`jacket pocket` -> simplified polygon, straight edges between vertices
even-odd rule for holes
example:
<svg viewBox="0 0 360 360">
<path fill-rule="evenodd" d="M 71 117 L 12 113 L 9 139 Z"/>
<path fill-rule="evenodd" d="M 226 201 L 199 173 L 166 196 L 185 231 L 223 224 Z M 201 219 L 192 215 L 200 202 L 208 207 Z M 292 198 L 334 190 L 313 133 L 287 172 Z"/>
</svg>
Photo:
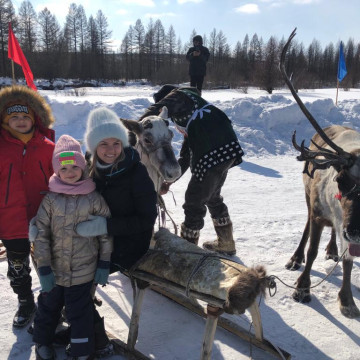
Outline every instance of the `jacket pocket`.
<svg viewBox="0 0 360 360">
<path fill-rule="evenodd" d="M 8 200 L 9 196 L 9 190 L 11 178 L 13 164 L 10 164 L 8 176 L 6 187 L 5 201 L 5 205 L 7 205 Z"/>
<path fill-rule="evenodd" d="M 44 177 L 45 184 L 48 186 L 48 177 L 47 177 L 41 162 L 40 160 L 39 163 L 40 169 Z"/>
</svg>

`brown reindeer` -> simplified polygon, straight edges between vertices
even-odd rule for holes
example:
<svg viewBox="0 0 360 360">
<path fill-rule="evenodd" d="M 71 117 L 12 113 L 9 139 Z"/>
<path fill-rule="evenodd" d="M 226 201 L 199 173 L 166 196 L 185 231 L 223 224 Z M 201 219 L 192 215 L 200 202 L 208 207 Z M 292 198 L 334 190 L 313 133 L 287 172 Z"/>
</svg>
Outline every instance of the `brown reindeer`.
<svg viewBox="0 0 360 360">
<path fill-rule="evenodd" d="M 298 279 L 296 288 L 293 294 L 294 300 L 304 303 L 311 301 L 310 290 L 310 273 L 312 265 L 317 255 L 322 229 L 327 226 L 332 228 L 331 239 L 327 249 L 329 253 L 337 254 L 336 237 L 340 238 L 341 250 L 344 254 L 343 261 L 343 281 L 338 296 L 341 314 L 349 318 L 360 317 L 360 312 L 354 301 L 351 289 L 351 273 L 353 265 L 353 255 L 358 254 L 357 246 L 360 246 L 360 134 L 354 130 L 343 126 L 332 126 L 322 129 L 307 109 L 297 94 L 286 73 L 284 62 L 286 53 L 292 39 L 295 35 L 296 28 L 290 36 L 282 51 L 280 65 L 280 69 L 286 83 L 301 109 L 317 132 L 312 139 L 309 148 L 304 145 L 304 140 L 300 146 L 296 143 L 295 132 L 292 139 L 293 145 L 300 153 L 297 159 L 305 162 L 303 177 L 308 214 L 308 220 L 300 244 L 288 263 L 286 267 L 292 269 L 299 268 L 304 258 L 304 250 L 308 237 L 310 241 L 304 270 Z"/>
</svg>

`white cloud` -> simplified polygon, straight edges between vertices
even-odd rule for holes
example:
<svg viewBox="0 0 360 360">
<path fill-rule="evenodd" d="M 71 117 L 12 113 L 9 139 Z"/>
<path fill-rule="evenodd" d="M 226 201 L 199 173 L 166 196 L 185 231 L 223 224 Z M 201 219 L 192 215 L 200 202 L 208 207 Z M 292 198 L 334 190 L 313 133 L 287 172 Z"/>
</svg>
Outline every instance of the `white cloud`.
<svg viewBox="0 0 360 360">
<path fill-rule="evenodd" d="M 169 12 L 167 13 L 157 13 L 159 14 L 153 13 L 149 13 L 145 14 L 145 17 L 148 18 L 160 18 L 171 17 L 175 17 L 176 15 L 175 13 Z"/>
<path fill-rule="evenodd" d="M 294 4 L 306 5 L 320 2 L 320 0 L 294 0 L 294 2 L 293 0 Z"/>
<path fill-rule="evenodd" d="M 129 13 L 129 11 L 125 9 L 120 9 L 116 11 L 116 14 L 121 15 L 125 15 Z"/>
<path fill-rule="evenodd" d="M 177 0 L 178 4 L 193 3 L 199 3 L 203 1 L 204 0 Z"/>
<path fill-rule="evenodd" d="M 246 4 L 235 9 L 236 12 L 246 13 L 248 14 L 252 14 L 259 13 L 259 8 L 257 4 L 255 4 L 249 3 L 251 4 Z"/>
<path fill-rule="evenodd" d="M 154 1 L 152 0 L 119 0 L 119 3 L 127 5 L 134 5 L 148 7 L 154 7 L 155 5 Z"/>
</svg>

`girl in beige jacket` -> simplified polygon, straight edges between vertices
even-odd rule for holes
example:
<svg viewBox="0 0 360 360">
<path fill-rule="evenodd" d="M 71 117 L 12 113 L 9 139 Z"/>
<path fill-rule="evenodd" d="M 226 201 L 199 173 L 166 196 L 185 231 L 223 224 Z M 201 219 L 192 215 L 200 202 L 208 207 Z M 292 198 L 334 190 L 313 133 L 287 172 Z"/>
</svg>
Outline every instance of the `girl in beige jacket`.
<svg viewBox="0 0 360 360">
<path fill-rule="evenodd" d="M 54 174 L 49 181 L 50 192 L 44 197 L 36 217 L 36 225 L 39 231 L 34 243 L 34 255 L 37 266 L 42 289 L 38 299 L 38 308 L 34 321 L 34 330 L 33 339 L 36 344 L 36 351 L 37 359 L 55 359 L 55 352 L 52 346 L 53 340 L 63 306 L 65 306 L 66 315 L 71 327 L 71 357 L 78 359 L 87 359 L 91 357 L 94 350 L 93 317 L 94 307 L 91 292 L 91 288 L 94 281 L 105 286 L 109 274 L 110 258 L 113 247 L 112 238 L 107 235 L 87 237 L 82 237 L 75 232 L 75 228 L 78 223 L 88 220 L 97 215 L 106 217 L 110 216 L 109 209 L 101 195 L 95 191 L 95 185 L 89 177 L 83 176 L 86 165 L 85 159 L 81 151 L 80 144 L 70 136 L 62 135 L 55 146 L 53 157 Z"/>
</svg>

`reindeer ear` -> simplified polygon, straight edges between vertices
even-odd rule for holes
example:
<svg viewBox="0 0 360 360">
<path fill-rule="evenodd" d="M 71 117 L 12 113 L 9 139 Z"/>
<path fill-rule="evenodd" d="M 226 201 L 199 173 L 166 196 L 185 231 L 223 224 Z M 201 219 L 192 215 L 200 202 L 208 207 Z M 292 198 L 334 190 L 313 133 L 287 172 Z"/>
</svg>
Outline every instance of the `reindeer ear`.
<svg viewBox="0 0 360 360">
<path fill-rule="evenodd" d="M 161 118 L 166 119 L 168 118 L 168 110 L 166 106 L 163 106 L 159 115 Z"/>
<path fill-rule="evenodd" d="M 142 130 L 142 126 L 139 122 L 134 120 L 124 119 L 120 118 L 120 120 L 128 130 L 133 132 L 137 135 L 141 134 Z"/>
</svg>

